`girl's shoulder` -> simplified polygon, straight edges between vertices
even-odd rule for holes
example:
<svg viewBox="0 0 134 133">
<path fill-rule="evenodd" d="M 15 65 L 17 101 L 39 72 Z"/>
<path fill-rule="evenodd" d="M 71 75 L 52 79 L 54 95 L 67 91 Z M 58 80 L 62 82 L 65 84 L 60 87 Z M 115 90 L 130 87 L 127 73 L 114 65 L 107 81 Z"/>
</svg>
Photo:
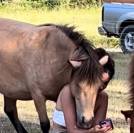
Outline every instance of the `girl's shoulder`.
<svg viewBox="0 0 134 133">
<path fill-rule="evenodd" d="M 70 85 L 68 84 L 66 84 L 61 91 L 61 94 L 64 95 L 64 94 L 67 95 L 71 93 L 70 89 Z"/>
<path fill-rule="evenodd" d="M 62 97 L 60 96 L 63 95 L 65 92 L 66 94 L 70 93 L 70 88 L 69 84 L 66 84 L 61 90 L 58 97 Z"/>
<path fill-rule="evenodd" d="M 71 94 L 69 84 L 68 84 L 64 86 L 60 92 L 60 93 L 57 100 L 56 105 L 56 109 L 61 110 L 62 110 L 62 106 L 61 99 L 64 100 L 67 100 L 67 98 L 69 98 Z M 64 99 L 64 98 L 65 98 L 65 99 Z"/>
</svg>

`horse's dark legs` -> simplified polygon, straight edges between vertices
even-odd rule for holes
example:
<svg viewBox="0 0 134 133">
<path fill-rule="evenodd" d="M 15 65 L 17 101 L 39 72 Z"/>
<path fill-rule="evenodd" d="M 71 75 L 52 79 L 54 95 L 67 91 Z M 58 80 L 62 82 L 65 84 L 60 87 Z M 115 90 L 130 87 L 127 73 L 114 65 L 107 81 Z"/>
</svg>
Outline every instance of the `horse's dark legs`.
<svg viewBox="0 0 134 133">
<path fill-rule="evenodd" d="M 37 92 L 39 93 L 36 93 L 36 94 L 32 96 L 34 101 L 35 106 L 39 116 L 41 128 L 43 133 L 49 133 L 50 125 L 49 119 L 48 118 L 45 103 L 46 105 L 46 101 L 44 97 L 41 93 Z M 39 95 L 36 95 L 37 94 Z"/>
<path fill-rule="evenodd" d="M 27 133 L 27 132 L 22 125 L 18 118 L 17 108 L 16 107 L 16 100 L 11 99 L 4 96 L 4 110 L 7 115 L 15 128 L 17 132 L 18 133 Z"/>
<path fill-rule="evenodd" d="M 121 113 L 125 116 L 126 122 L 129 117 L 130 121 L 130 133 L 134 133 L 134 110 L 127 110 L 125 111 L 121 111 Z"/>
<path fill-rule="evenodd" d="M 133 112 L 131 116 L 131 118 L 130 129 L 130 133 L 134 133 L 134 109 Z"/>
<path fill-rule="evenodd" d="M 47 122 L 40 122 L 41 128 L 43 133 L 49 133 L 50 126 L 50 122 L 49 121 Z"/>
</svg>

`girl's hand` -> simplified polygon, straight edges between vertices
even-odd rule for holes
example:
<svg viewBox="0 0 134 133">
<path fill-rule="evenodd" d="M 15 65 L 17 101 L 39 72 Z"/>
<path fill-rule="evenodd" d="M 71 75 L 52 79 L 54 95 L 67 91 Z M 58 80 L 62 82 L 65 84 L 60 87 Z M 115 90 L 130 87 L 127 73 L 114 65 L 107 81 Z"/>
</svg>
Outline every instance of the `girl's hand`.
<svg viewBox="0 0 134 133">
<path fill-rule="evenodd" d="M 102 128 L 98 125 L 96 125 L 96 126 L 90 129 L 89 128 L 89 133 L 105 133 L 111 130 L 111 127 L 107 126 L 108 127 L 102 127 Z"/>
</svg>

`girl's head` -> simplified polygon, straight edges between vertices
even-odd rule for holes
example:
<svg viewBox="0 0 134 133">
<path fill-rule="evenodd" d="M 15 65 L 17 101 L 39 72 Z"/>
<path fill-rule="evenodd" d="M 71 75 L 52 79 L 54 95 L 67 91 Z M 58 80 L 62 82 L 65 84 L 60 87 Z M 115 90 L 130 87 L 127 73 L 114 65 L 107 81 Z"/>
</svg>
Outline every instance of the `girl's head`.
<svg viewBox="0 0 134 133">
<path fill-rule="evenodd" d="M 110 53 L 108 53 L 102 48 L 96 48 L 95 50 L 98 56 L 99 61 L 102 57 L 103 57 L 107 55 L 108 56 L 108 60 L 106 64 L 103 65 L 103 71 L 106 73 L 103 73 L 104 80 L 103 84 L 104 83 L 103 89 L 106 88 L 107 85 L 111 79 L 112 79 L 115 72 L 115 65 L 114 61 L 109 54 Z"/>
<path fill-rule="evenodd" d="M 104 71 L 108 72 L 109 73 L 110 81 L 112 79 L 115 72 L 115 65 L 114 61 L 109 54 L 110 53 L 107 53 L 104 49 L 100 48 L 96 48 L 95 50 L 97 54 L 99 59 L 100 59 L 104 56 L 107 55 L 108 56 L 108 60 L 106 64 L 104 66 L 103 64 Z"/>
</svg>

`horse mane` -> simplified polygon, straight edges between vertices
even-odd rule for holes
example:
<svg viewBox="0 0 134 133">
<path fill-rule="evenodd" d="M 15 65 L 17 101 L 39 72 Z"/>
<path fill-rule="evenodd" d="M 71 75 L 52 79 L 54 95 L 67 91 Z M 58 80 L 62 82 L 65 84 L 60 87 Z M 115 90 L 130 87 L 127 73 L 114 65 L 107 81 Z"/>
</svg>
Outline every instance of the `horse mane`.
<svg viewBox="0 0 134 133">
<path fill-rule="evenodd" d="M 84 64 L 79 68 L 77 70 L 77 74 L 76 74 L 78 79 L 81 80 L 89 79 L 88 80 L 88 82 L 91 84 L 95 84 L 97 80 L 97 79 L 101 79 L 102 72 L 101 69 L 102 68 L 98 61 L 98 57 L 95 51 L 95 48 L 92 43 L 88 40 L 86 38 L 84 35 L 77 31 L 76 31 L 74 26 L 63 25 L 49 24 L 43 24 L 38 26 L 54 26 L 59 29 L 68 37 L 73 41 L 76 46 L 81 47 L 83 48 L 85 52 L 89 55 L 89 58 L 81 64 Z"/>
<path fill-rule="evenodd" d="M 134 56 L 133 56 L 130 63 L 130 67 L 129 71 L 130 69 L 129 74 L 129 81 L 130 85 L 129 88 L 130 86 L 129 94 L 130 92 L 130 96 L 129 101 L 133 110 L 134 110 Z"/>
</svg>

